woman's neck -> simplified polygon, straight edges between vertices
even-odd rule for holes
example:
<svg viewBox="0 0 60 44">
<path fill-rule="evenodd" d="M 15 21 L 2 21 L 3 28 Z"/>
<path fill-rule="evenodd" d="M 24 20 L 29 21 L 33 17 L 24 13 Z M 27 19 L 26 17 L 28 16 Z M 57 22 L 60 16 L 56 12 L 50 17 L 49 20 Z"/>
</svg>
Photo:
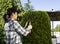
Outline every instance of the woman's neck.
<svg viewBox="0 0 60 44">
<path fill-rule="evenodd" d="M 16 20 L 14 18 L 10 18 L 12 20 Z"/>
</svg>

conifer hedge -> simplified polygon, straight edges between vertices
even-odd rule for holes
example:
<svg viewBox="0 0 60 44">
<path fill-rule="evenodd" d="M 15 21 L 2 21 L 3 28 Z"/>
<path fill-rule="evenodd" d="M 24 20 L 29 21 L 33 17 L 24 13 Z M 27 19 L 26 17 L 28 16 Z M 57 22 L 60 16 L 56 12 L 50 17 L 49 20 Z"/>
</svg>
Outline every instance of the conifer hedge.
<svg viewBox="0 0 60 44">
<path fill-rule="evenodd" d="M 22 36 L 22 38 L 23 44 L 52 44 L 51 39 L 51 30 L 50 23 L 50 19 L 47 13 L 42 11 L 36 11 L 32 12 L 28 12 L 24 14 L 21 21 L 20 22 L 20 23 L 24 28 L 26 21 L 30 20 L 33 28 L 32 27 L 32 32 L 28 35 L 25 37 L 26 36 Z"/>
</svg>

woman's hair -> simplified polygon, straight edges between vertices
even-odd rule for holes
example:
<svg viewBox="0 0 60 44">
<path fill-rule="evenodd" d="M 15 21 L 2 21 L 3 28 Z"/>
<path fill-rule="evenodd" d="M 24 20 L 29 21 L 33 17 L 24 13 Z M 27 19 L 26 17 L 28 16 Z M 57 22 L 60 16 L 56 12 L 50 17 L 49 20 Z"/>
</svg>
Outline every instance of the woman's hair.
<svg viewBox="0 0 60 44">
<path fill-rule="evenodd" d="M 13 8 L 9 8 L 7 11 L 7 13 L 9 17 L 9 19 L 12 14 L 12 12 L 15 13 L 15 12 L 19 13 L 20 11 L 19 9 L 18 11 L 16 7 L 11 7 Z"/>
<path fill-rule="evenodd" d="M 9 15 L 5 14 L 4 13 L 3 18 L 6 24 L 7 21 L 8 23 L 8 16 Z"/>
<path fill-rule="evenodd" d="M 5 22 L 8 22 L 8 20 L 12 14 L 12 12 L 15 13 L 15 12 L 20 13 L 20 12 L 19 8 L 17 11 L 17 8 L 13 7 L 12 8 L 8 8 L 7 13 L 8 14 L 4 14 L 3 18 Z"/>
</svg>

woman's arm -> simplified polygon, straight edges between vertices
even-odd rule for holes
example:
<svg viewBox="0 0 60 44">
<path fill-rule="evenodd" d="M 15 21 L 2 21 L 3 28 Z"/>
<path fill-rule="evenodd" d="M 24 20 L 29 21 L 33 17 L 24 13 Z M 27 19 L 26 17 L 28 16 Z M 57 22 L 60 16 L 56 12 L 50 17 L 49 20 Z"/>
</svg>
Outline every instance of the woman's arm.
<svg viewBox="0 0 60 44">
<path fill-rule="evenodd" d="M 31 25 L 27 26 L 29 27 L 25 29 L 16 21 L 14 21 L 14 27 L 18 33 L 22 34 L 22 35 L 26 36 L 31 32 L 32 26 Z"/>
</svg>

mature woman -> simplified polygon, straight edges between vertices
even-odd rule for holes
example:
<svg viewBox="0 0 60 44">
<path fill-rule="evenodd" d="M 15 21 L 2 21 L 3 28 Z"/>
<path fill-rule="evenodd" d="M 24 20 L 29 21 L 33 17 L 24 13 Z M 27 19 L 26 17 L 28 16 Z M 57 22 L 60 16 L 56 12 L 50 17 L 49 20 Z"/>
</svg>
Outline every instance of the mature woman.
<svg viewBox="0 0 60 44">
<path fill-rule="evenodd" d="M 21 37 L 21 35 L 27 36 L 31 31 L 32 27 L 31 23 L 25 30 L 20 24 L 19 24 L 17 20 L 18 14 L 19 13 L 17 9 L 13 7 L 11 9 L 10 7 L 7 11 L 7 15 L 6 13 L 3 18 L 4 18 L 5 22 L 4 31 L 5 29 L 6 37 L 6 44 L 22 44 Z M 7 16 L 8 16 L 8 17 L 7 18 Z"/>
</svg>

